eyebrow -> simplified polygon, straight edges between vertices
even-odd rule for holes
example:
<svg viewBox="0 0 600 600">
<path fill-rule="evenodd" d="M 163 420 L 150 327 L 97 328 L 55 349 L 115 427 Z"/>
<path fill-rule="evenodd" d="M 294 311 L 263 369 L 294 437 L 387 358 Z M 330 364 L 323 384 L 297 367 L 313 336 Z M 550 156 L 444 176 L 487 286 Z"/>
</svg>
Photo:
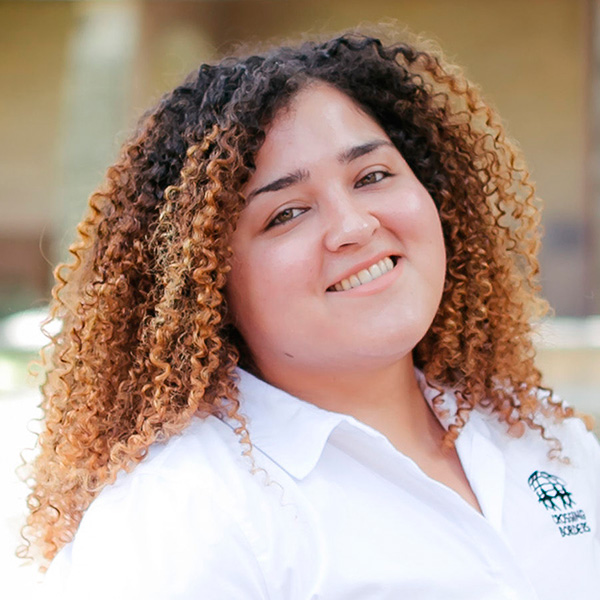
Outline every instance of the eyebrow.
<svg viewBox="0 0 600 600">
<path fill-rule="evenodd" d="M 268 184 L 250 192 L 247 196 L 247 201 L 262 193 L 278 191 L 309 179 L 310 175 L 308 171 L 301 169 L 288 174 L 273 181 Z M 383 146 L 395 147 L 389 140 L 379 139 L 345 149 L 336 156 L 338 163 L 347 164 L 358 158 L 370 153 Z"/>
<path fill-rule="evenodd" d="M 346 164 L 375 150 L 383 146 L 395 147 L 390 141 L 382 139 L 378 139 L 356 146 L 350 148 L 341 152 L 337 157 L 338 162 Z"/>
<path fill-rule="evenodd" d="M 261 193 L 277 191 L 298 183 L 305 181 L 309 179 L 309 172 L 306 170 L 297 170 L 273 181 L 270 183 L 251 192 L 247 196 L 247 201 Z"/>
</svg>

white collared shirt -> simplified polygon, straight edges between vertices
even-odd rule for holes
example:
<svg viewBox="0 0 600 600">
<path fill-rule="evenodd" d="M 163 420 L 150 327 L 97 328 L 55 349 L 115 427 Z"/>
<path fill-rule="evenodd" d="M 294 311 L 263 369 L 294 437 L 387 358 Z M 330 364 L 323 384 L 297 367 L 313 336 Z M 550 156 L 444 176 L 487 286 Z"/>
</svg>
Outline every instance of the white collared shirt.
<svg viewBox="0 0 600 600">
<path fill-rule="evenodd" d="M 151 448 L 148 456 L 132 473 L 120 475 L 115 484 L 105 488 L 86 511 L 73 542 L 60 552 L 47 574 L 46 588 L 63 600 L 125 599 L 362 600 L 512 600 L 590 600 L 600 598 L 600 449 L 594 437 L 574 418 L 552 428 L 571 464 L 547 459 L 548 445 L 537 432 L 529 431 L 520 439 L 509 437 L 495 416 L 475 410 L 457 441 L 457 453 L 484 515 L 477 512 L 457 493 L 429 477 L 410 459 L 396 450 L 382 434 L 349 416 L 329 412 L 291 396 L 240 370 L 241 412 L 247 417 L 256 468 L 253 474 L 232 425 L 215 418 L 195 419 L 183 434 Z M 444 404 L 452 416 L 455 403 L 452 393 L 444 394 Z M 418 376 L 428 402 L 436 394 Z"/>
</svg>

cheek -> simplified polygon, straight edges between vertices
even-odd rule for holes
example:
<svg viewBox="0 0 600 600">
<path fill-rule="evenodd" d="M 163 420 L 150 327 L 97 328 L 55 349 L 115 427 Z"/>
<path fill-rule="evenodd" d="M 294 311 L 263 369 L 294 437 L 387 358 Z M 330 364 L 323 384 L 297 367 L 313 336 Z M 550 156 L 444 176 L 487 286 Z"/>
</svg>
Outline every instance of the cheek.
<svg viewBox="0 0 600 600">
<path fill-rule="evenodd" d="M 411 193 L 404 196 L 403 202 L 398 204 L 398 208 L 392 216 L 393 227 L 401 241 L 406 244 L 405 249 L 411 262 L 417 265 L 436 293 L 443 288 L 446 270 L 446 258 L 445 243 L 439 214 L 433 200 L 423 188 L 419 187 Z"/>
<path fill-rule="evenodd" d="M 441 296 L 446 274 L 446 256 L 445 243 L 440 220 L 437 211 L 432 203 L 428 210 L 424 211 L 423 220 L 415 225 L 420 228 L 424 235 L 423 244 L 424 249 L 423 254 L 423 259 L 429 272 L 432 284 L 439 292 Z"/>
<path fill-rule="evenodd" d="M 289 296 L 292 290 L 299 291 L 303 289 L 312 288 L 318 275 L 319 260 L 315 253 L 315 245 L 303 227 L 303 231 L 293 231 L 260 244 L 256 244 L 245 266 L 259 291 L 264 295 L 266 291 L 273 296 Z"/>
<path fill-rule="evenodd" d="M 291 312 L 296 299 L 301 300 L 303 293 L 316 287 L 317 269 L 314 258 L 309 251 L 310 245 L 306 243 L 300 244 L 278 238 L 263 244 L 256 243 L 244 248 L 233 245 L 234 257 L 226 291 L 231 312 L 241 328 L 246 330 L 249 321 L 255 326 L 262 322 L 262 327 L 267 326 L 268 322 L 284 318 L 286 313 Z"/>
<path fill-rule="evenodd" d="M 441 223 L 437 209 L 433 200 L 422 186 L 412 187 L 404 191 L 400 195 L 402 199 L 400 202 L 395 202 L 388 214 L 388 222 L 397 232 L 401 239 L 420 244 L 429 243 L 443 246 L 443 236 L 441 228 Z"/>
</svg>

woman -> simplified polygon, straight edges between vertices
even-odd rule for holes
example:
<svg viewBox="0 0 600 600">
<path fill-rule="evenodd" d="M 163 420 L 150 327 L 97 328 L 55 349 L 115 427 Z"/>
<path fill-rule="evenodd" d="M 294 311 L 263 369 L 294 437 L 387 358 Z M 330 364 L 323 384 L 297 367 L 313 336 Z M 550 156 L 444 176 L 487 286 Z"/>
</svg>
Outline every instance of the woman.
<svg viewBox="0 0 600 600">
<path fill-rule="evenodd" d="M 526 171 L 494 115 L 460 73 L 430 53 L 404 43 L 385 46 L 376 38 L 348 33 L 338 38 L 202 66 L 149 113 L 90 203 L 90 213 L 80 226 L 74 264 L 58 269 L 53 313 L 65 323 L 54 344 L 45 392 L 46 427 L 40 438 L 27 536 L 52 564 L 47 581 L 60 598 L 478 598 L 593 598 L 599 589 L 599 446 L 572 412 L 543 388 L 531 342 L 531 322 L 545 307 L 536 297 L 538 214 Z"/>
</svg>

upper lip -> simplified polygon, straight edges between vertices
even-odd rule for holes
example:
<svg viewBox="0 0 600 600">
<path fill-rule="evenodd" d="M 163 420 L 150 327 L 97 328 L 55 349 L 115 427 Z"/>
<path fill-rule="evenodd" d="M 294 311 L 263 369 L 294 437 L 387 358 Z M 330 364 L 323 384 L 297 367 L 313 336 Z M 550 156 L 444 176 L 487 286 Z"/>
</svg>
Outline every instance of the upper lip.
<svg viewBox="0 0 600 600">
<path fill-rule="evenodd" d="M 360 270 L 367 269 L 384 258 L 389 257 L 398 257 L 401 255 L 397 252 L 391 251 L 383 251 L 373 257 L 365 260 L 359 263 L 355 263 L 352 267 L 350 267 L 334 280 L 331 284 L 327 286 L 327 291 L 343 280 L 348 278 L 352 275 L 356 275 Z"/>
</svg>

